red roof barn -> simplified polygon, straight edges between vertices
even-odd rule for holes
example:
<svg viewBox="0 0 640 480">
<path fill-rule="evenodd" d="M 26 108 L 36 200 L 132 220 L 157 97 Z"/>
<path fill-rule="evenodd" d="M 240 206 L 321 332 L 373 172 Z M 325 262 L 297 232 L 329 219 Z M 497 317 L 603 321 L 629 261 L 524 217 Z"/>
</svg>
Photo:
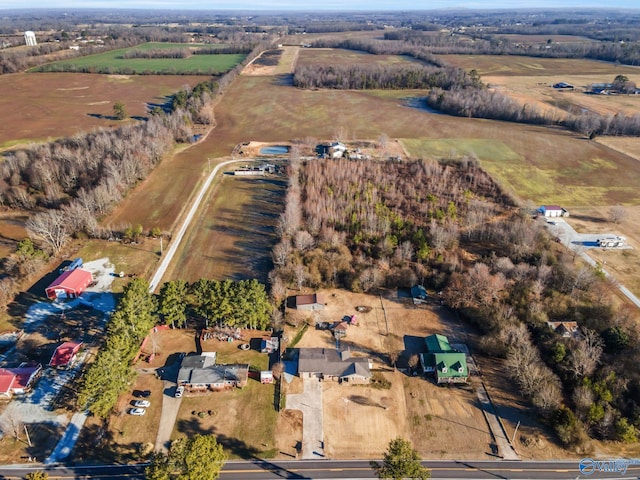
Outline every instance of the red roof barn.
<svg viewBox="0 0 640 480">
<path fill-rule="evenodd" d="M 77 298 L 87 287 L 93 280 L 91 272 L 81 269 L 74 269 L 63 273 L 50 285 L 46 289 L 46 294 L 49 299 L 54 299 L 65 294 L 67 298 Z"/>
<path fill-rule="evenodd" d="M 74 362 L 76 355 L 82 346 L 82 342 L 66 342 L 61 345 L 57 347 L 49 363 L 49 366 L 57 367 L 61 367 L 66 366 Z"/>
<path fill-rule="evenodd" d="M 35 366 L 21 366 L 17 368 L 0 368 L 0 395 L 10 399 L 13 394 L 24 394 L 29 388 L 32 382 L 41 370 L 40 364 Z"/>
</svg>

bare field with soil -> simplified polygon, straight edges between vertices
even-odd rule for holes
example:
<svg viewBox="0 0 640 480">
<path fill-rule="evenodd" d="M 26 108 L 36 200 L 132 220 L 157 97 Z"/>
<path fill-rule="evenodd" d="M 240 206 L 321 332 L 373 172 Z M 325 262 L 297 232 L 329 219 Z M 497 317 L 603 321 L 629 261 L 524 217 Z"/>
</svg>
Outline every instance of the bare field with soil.
<svg viewBox="0 0 640 480">
<path fill-rule="evenodd" d="M 224 175 L 211 190 L 193 223 L 194 227 L 185 237 L 170 268 L 164 279 L 181 279 L 192 282 L 202 278 L 225 279 L 229 278 L 234 279 L 256 278 L 266 283 L 268 273 L 271 268 L 270 251 L 278 240 L 275 229 L 279 216 L 283 210 L 286 181 L 284 177 L 269 176 L 265 177 L 240 177 L 229 175 Z"/>
<path fill-rule="evenodd" d="M 18 73 L 0 76 L 0 110 L 2 114 L 0 125 L 0 149 L 16 144 L 74 135 L 79 132 L 88 131 L 98 127 L 111 128 L 122 124 L 113 118 L 113 104 L 118 101 L 124 103 L 128 116 L 148 116 L 148 104 L 163 104 L 167 102 L 167 97 L 187 85 L 193 86 L 203 81 L 206 77 L 196 76 L 134 76 L 63 73 Z"/>
</svg>

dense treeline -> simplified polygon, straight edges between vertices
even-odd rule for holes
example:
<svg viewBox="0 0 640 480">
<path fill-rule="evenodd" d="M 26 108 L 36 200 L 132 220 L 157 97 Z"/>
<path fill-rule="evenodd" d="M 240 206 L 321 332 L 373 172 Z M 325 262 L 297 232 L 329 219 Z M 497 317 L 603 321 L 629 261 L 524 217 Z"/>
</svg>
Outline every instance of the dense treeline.
<svg viewBox="0 0 640 480">
<path fill-rule="evenodd" d="M 103 419 L 107 418 L 115 406 L 119 396 L 129 389 L 135 374 L 131 367 L 140 347 L 142 341 L 149 333 L 156 322 L 157 299 L 149 292 L 148 281 L 141 279 L 134 279 L 124 288 L 122 297 L 107 325 L 105 343 L 83 376 L 78 395 L 78 403 L 81 409 L 87 409 L 94 415 Z"/>
<path fill-rule="evenodd" d="M 370 89 L 424 89 L 436 87 L 447 89 L 462 87 L 473 84 L 473 78 L 459 68 L 412 65 L 386 65 L 364 64 L 352 64 L 350 65 L 334 65 L 330 66 L 302 65 L 296 67 L 293 80 L 294 86 L 302 88 Z"/>
<path fill-rule="evenodd" d="M 433 54 L 519 55 L 526 56 L 552 58 L 586 58 L 614 62 L 631 65 L 640 65 L 640 43 L 600 42 L 589 42 L 533 44 L 522 41 L 514 41 L 498 34 L 484 34 L 480 33 L 428 35 L 420 31 L 410 30 L 397 30 L 384 33 L 384 39 L 390 41 L 404 41 L 421 47 L 425 47 Z"/>
<path fill-rule="evenodd" d="M 535 107 L 527 104 L 521 104 L 506 95 L 499 92 L 480 88 L 468 87 L 463 89 L 455 88 L 451 90 L 435 89 L 431 90 L 425 99 L 428 106 L 451 115 L 493 119 L 541 125 L 561 125 L 573 131 L 581 133 L 592 138 L 597 135 L 613 135 L 640 136 L 640 114 L 631 115 L 617 114 L 602 115 L 592 112 L 570 112 L 561 119 L 551 112 L 542 112 Z"/>
<path fill-rule="evenodd" d="M 472 158 L 434 162 L 371 162 L 342 160 L 316 160 L 301 164 L 293 158 L 285 209 L 280 222 L 282 241 L 273 248 L 274 271 L 269 275 L 275 302 L 282 301 L 287 288 L 342 286 L 357 291 L 368 291 L 380 286 L 409 286 L 419 283 L 443 292 L 443 299 L 482 331 L 481 349 L 490 356 L 503 358 L 505 370 L 540 415 L 552 425 L 563 443 L 584 446 L 590 437 L 634 442 L 640 422 L 640 329 L 626 307 L 613 307 L 612 288 L 599 271 L 575 262 L 575 253 L 554 247 L 545 228 L 525 212 L 512 208 L 513 204 Z M 546 321 L 574 321 L 580 326 L 579 335 L 566 337 L 553 332 Z"/>
<path fill-rule="evenodd" d="M 188 47 L 182 48 L 165 48 L 137 49 L 129 50 L 123 53 L 122 58 L 129 59 L 148 59 L 169 58 L 180 59 L 187 58 L 193 55 L 239 54 L 249 54 L 256 45 L 228 45 L 230 46 L 210 47 L 204 47 L 192 48 Z"/>
</svg>

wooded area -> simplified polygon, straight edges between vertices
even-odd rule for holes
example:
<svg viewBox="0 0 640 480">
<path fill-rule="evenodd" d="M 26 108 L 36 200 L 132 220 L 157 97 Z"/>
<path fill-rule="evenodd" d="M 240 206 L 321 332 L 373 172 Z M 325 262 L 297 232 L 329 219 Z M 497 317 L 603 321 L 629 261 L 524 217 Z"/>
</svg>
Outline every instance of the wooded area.
<svg viewBox="0 0 640 480">
<path fill-rule="evenodd" d="M 270 277 L 274 301 L 283 301 L 285 288 L 340 286 L 356 291 L 375 291 L 376 287 L 409 287 L 417 283 L 443 292 L 443 299 L 483 332 L 481 348 L 486 355 L 504 358 L 506 370 L 543 418 L 553 425 L 564 444 L 583 445 L 590 437 L 634 442 L 640 422 L 640 351 L 637 346 L 640 332 L 630 309 L 612 306 L 613 287 L 597 269 L 578 263 L 574 253 L 556 247 L 541 223 L 533 220 L 525 209 L 518 209 L 471 157 L 454 161 L 383 162 L 338 160 L 313 160 L 301 164 L 293 160 L 285 210 L 280 223 L 282 241 L 272 250 L 275 268 Z M 564 337 L 552 331 L 546 321 L 578 322 L 580 335 Z"/>
</svg>

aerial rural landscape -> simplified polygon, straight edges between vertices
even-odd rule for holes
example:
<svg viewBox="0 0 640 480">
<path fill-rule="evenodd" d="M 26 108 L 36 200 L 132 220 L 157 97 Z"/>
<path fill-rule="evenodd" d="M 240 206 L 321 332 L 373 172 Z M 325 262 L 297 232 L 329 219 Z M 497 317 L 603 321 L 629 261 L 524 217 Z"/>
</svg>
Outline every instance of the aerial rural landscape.
<svg viewBox="0 0 640 480">
<path fill-rule="evenodd" d="M 0 478 L 272 479 L 277 478 L 569 478 L 636 478 L 640 469 L 640 9 L 538 9 L 290 13 L 88 9 L 0 10 Z"/>
</svg>

